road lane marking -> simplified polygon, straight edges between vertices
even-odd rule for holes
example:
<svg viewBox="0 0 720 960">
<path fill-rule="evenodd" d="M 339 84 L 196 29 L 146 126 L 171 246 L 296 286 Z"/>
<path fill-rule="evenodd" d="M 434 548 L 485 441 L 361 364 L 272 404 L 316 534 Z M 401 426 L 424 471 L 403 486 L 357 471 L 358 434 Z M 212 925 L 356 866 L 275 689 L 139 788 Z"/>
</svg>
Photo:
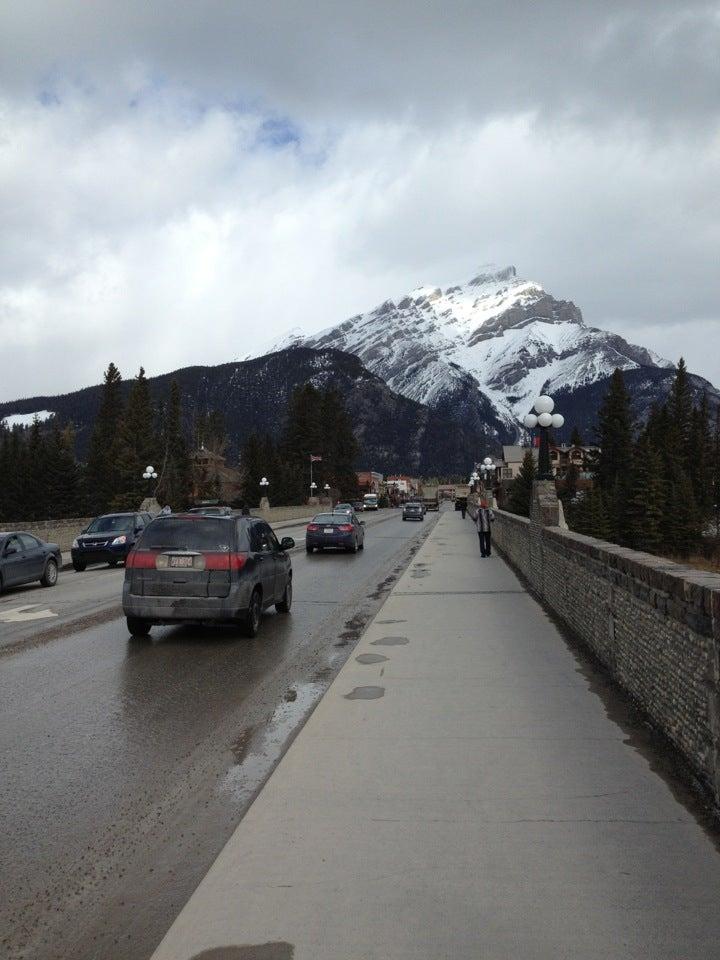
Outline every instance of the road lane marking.
<svg viewBox="0 0 720 960">
<path fill-rule="evenodd" d="M 59 615 L 48 609 L 37 610 L 38 604 L 31 604 L 0 611 L 0 621 L 7 623 L 16 623 L 57 617 Z"/>
</svg>

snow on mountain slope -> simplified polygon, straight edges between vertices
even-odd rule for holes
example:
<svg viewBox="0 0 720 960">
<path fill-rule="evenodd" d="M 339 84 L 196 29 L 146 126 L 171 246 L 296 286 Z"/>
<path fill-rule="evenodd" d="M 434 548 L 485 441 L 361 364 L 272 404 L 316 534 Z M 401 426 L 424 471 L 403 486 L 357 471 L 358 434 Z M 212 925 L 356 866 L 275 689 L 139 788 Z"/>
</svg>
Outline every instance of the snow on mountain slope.
<svg viewBox="0 0 720 960">
<path fill-rule="evenodd" d="M 388 300 L 369 312 L 355 316 L 338 325 L 308 336 L 296 328 L 271 348 L 275 350 L 297 344 L 318 348 L 331 347 L 357 355 L 369 369 L 381 377 L 395 391 L 430 406 L 438 406 L 456 391 L 467 397 L 469 380 L 491 404 L 508 434 L 518 431 L 518 422 L 540 393 L 575 389 L 609 377 L 615 368 L 668 367 L 672 364 L 610 332 L 586 326 L 575 303 L 553 299 L 538 283 L 519 278 L 513 266 L 502 269 L 487 268 L 467 283 L 446 288 L 420 287 L 396 301 Z"/>
</svg>

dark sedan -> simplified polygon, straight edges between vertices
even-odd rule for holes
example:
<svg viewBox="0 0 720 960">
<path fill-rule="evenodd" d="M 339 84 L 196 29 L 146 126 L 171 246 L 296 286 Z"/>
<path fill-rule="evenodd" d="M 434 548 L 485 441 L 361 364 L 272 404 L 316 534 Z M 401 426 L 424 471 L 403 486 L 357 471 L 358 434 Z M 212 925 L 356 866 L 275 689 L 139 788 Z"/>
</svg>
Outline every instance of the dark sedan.
<svg viewBox="0 0 720 960">
<path fill-rule="evenodd" d="M 316 515 L 306 528 L 306 552 L 311 555 L 315 549 L 321 551 L 327 548 L 341 549 L 353 552 L 364 549 L 364 523 L 357 518 L 354 513 L 347 515 L 342 512 Z"/>
<path fill-rule="evenodd" d="M 425 513 L 422 503 L 412 501 L 410 502 L 406 502 L 403 507 L 402 517 L 403 521 L 410 520 L 423 520 Z"/>
<path fill-rule="evenodd" d="M 58 572 L 62 561 L 60 547 L 56 544 L 45 542 L 28 533 L 22 532 L 0 532 L 0 592 L 4 588 L 37 581 L 47 587 L 55 586 L 58 579 Z"/>
<path fill-rule="evenodd" d="M 117 513 L 103 515 L 93 520 L 86 530 L 73 541 L 71 552 L 73 566 L 76 571 L 83 571 L 89 563 L 107 563 L 111 566 L 116 566 L 118 562 L 124 561 L 146 527 L 152 520 L 151 515 L 146 513 Z"/>
</svg>

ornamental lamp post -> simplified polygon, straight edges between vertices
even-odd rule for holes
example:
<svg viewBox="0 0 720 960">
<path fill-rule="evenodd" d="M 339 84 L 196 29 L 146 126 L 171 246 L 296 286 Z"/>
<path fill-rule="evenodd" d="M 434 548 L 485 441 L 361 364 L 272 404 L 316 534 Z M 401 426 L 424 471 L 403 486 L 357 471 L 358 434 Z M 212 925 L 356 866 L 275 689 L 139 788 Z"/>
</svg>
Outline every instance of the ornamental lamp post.
<svg viewBox="0 0 720 960">
<path fill-rule="evenodd" d="M 564 417 L 558 413 L 553 414 L 554 402 L 552 398 L 546 395 L 542 395 L 535 401 L 534 406 L 535 413 L 528 413 L 523 420 L 524 426 L 530 430 L 540 428 L 540 444 L 538 470 L 538 480 L 554 480 L 550 463 L 549 432 L 550 428 L 560 429 L 564 424 Z"/>
<path fill-rule="evenodd" d="M 480 479 L 480 477 L 476 470 L 474 470 L 469 479 L 473 492 L 476 492 L 475 488 Z"/>
<path fill-rule="evenodd" d="M 148 465 L 142 475 L 142 478 L 147 481 L 157 480 L 158 476 L 153 465 Z M 148 483 L 148 487 L 149 495 L 152 493 L 151 489 L 151 485 L 152 484 Z"/>
<path fill-rule="evenodd" d="M 495 466 L 492 457 L 486 456 L 480 466 L 480 470 L 483 477 L 483 481 L 486 487 L 489 486 L 491 479 L 495 472 Z"/>
<path fill-rule="evenodd" d="M 327 481 L 323 488 L 325 492 L 328 499 L 330 499 L 330 494 L 331 488 Z M 331 501 L 331 505 L 332 507 L 332 503 Z"/>
<path fill-rule="evenodd" d="M 310 496 L 312 499 L 315 495 L 315 491 L 317 490 L 317 484 L 314 480 L 310 484 Z"/>
<path fill-rule="evenodd" d="M 267 496 L 267 489 L 269 485 L 268 479 L 264 476 L 259 480 L 259 485 L 262 491 L 262 495 L 260 505 L 261 510 L 265 509 L 269 509 L 269 502 Z"/>
</svg>

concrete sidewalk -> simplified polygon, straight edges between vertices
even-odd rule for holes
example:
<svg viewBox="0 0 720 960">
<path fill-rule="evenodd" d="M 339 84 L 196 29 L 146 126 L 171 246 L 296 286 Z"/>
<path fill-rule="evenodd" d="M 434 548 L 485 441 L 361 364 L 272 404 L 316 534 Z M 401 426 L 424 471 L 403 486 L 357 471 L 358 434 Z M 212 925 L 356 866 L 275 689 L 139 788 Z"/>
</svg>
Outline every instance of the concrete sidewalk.
<svg viewBox="0 0 720 960">
<path fill-rule="evenodd" d="M 154 960 L 498 960 L 705 960 L 718 954 L 720 857 L 708 836 L 607 714 L 555 626 L 499 557 L 481 560 L 472 523 L 446 511 L 368 630 L 154 956 Z"/>
</svg>

